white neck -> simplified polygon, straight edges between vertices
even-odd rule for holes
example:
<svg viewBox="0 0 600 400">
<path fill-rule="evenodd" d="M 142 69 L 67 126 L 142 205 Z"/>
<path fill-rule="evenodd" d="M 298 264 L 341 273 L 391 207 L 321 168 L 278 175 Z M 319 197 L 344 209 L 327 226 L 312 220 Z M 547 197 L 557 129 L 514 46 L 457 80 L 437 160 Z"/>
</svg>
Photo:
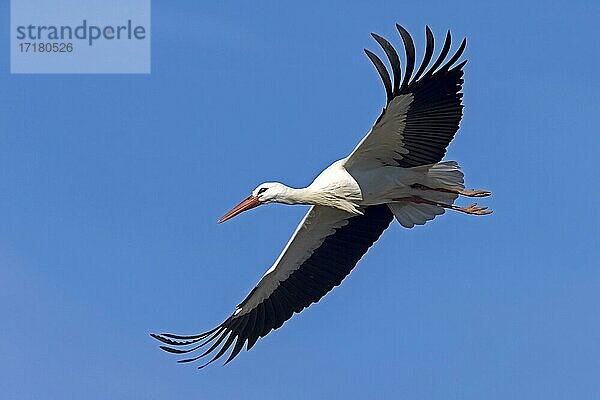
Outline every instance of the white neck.
<svg viewBox="0 0 600 400">
<path fill-rule="evenodd" d="M 353 203 L 342 197 L 332 192 L 319 190 L 310 187 L 302 188 L 292 188 L 286 186 L 284 194 L 280 195 L 275 201 L 279 203 L 288 204 L 294 204 L 317 205 L 332 207 L 336 208 L 355 214 L 359 214 L 363 213 L 358 210 L 358 205 Z"/>
</svg>

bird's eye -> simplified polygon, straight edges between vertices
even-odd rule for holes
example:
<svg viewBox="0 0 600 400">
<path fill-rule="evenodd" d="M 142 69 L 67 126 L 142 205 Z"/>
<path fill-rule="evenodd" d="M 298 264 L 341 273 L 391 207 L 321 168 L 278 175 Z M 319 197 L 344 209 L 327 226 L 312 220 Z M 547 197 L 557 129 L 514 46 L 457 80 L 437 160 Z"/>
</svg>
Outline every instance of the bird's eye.
<svg viewBox="0 0 600 400">
<path fill-rule="evenodd" d="M 268 189 L 266 188 L 262 187 L 264 188 L 260 188 L 257 193 L 257 195 L 259 195 L 266 191 Z"/>
</svg>

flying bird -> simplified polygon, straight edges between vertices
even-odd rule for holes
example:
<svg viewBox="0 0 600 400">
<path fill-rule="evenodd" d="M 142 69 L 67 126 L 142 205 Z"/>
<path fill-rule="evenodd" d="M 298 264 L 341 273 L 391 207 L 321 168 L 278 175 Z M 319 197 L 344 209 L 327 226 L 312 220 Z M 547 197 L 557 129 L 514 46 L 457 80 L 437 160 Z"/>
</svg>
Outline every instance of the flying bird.
<svg viewBox="0 0 600 400">
<path fill-rule="evenodd" d="M 392 77 L 383 62 L 375 53 L 365 49 L 365 53 L 374 65 L 383 83 L 387 97 L 386 106 L 370 131 L 346 158 L 336 161 L 318 175 L 307 188 L 292 188 L 277 182 L 262 183 L 244 200 L 223 216 L 218 222 L 224 222 L 245 211 L 266 203 L 302 204 L 311 206 L 280 255 L 250 293 L 224 322 L 209 331 L 196 335 L 184 336 L 165 333 L 151 335 L 163 343 L 162 350 L 177 354 L 190 354 L 178 361 L 184 363 L 203 359 L 202 368 L 220 358 L 233 346 L 225 365 L 237 356 L 245 344 L 249 351 L 260 338 L 283 325 L 292 315 L 317 302 L 344 279 L 395 218 L 403 227 L 410 228 L 424 224 L 449 209 L 472 215 L 488 215 L 491 211 L 475 203 L 463 208 L 453 203 L 459 196 L 486 197 L 492 193 L 485 190 L 465 190 L 463 174 L 455 161 L 442 161 L 448 146 L 458 129 L 463 109 L 462 101 L 463 67 L 467 61 L 458 62 L 466 46 L 465 38 L 451 57 L 447 58 L 451 47 L 451 34 L 448 30 L 440 53 L 430 66 L 434 51 L 434 35 L 426 25 L 426 45 L 423 59 L 415 73 L 415 46 L 409 33 L 400 25 L 396 26 L 405 48 L 405 67 L 402 75 L 400 59 L 391 43 L 377 34 L 371 34 L 381 47 L 391 67 Z"/>
</svg>

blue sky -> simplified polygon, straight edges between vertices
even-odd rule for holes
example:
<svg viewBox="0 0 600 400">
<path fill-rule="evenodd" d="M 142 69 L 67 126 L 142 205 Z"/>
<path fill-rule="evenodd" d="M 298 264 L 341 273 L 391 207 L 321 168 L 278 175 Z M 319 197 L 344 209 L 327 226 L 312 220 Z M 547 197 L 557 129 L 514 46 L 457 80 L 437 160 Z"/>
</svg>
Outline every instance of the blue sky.
<svg viewBox="0 0 600 400">
<path fill-rule="evenodd" d="M 600 8 L 595 2 L 507 2 L 494 6 L 477 2 L 334 2 L 318 5 L 264 1 L 211 5 L 197 1 L 154 2 L 152 16 L 152 75 L 9 75 L 9 29 L 1 29 L 0 96 L 3 111 L 0 120 L 0 350 L 0 391 L 6 399 L 328 398 L 487 399 L 594 399 L 600 397 L 599 230 L 598 225 L 598 67 L 600 55 L 596 29 Z M 177 364 L 147 334 L 154 331 L 199 332 L 221 322 L 271 265 L 305 211 L 305 207 L 267 206 L 219 226 L 214 222 L 261 181 L 278 180 L 293 186 L 305 185 L 330 162 L 346 155 L 368 130 L 384 103 L 384 88 L 361 48 L 378 49 L 368 34 L 374 30 L 400 44 L 393 23 L 402 23 L 414 36 L 421 56 L 425 24 L 429 24 L 439 40 L 448 27 L 457 39 L 468 36 L 464 119 L 446 157 L 461 163 L 469 186 L 493 190 L 494 196 L 483 201 L 496 211 L 491 217 L 479 218 L 451 213 L 410 231 L 394 224 L 340 287 L 228 365 L 201 370 Z M 8 27 L 8 2 L 0 3 L 3 26 Z"/>
</svg>

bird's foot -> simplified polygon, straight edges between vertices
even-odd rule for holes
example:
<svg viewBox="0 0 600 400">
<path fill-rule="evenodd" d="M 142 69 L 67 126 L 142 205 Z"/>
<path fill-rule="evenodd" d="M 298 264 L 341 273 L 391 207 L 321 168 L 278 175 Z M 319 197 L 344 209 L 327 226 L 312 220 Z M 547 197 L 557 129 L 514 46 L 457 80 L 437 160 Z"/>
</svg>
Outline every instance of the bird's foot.
<svg viewBox="0 0 600 400">
<path fill-rule="evenodd" d="M 462 207 L 454 206 L 453 209 L 459 211 L 472 215 L 488 215 L 492 213 L 494 211 L 488 209 L 486 206 L 480 207 L 477 206 L 477 202 L 472 204 L 466 207 Z"/>
<path fill-rule="evenodd" d="M 470 190 L 462 190 L 458 191 L 458 194 L 470 197 L 486 197 L 491 195 L 492 194 L 490 191 L 484 190 L 480 190 L 472 189 Z"/>
</svg>

